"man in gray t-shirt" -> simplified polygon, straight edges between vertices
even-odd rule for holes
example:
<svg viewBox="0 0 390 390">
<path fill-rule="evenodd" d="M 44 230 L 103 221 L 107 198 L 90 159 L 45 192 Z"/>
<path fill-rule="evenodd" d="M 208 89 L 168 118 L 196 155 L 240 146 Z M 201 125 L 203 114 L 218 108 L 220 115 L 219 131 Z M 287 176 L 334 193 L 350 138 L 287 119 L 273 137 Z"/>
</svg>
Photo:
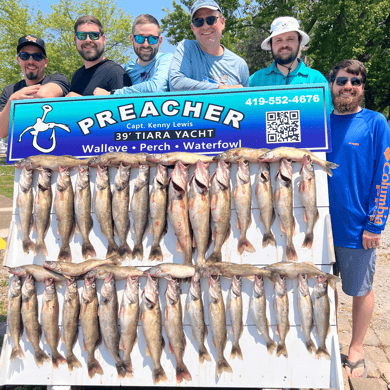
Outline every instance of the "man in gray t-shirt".
<svg viewBox="0 0 390 390">
<path fill-rule="evenodd" d="M 189 40 L 184 40 L 180 42 L 173 57 L 169 71 L 169 82 L 171 91 L 190 90 L 202 90 L 223 89 L 240 88 L 249 86 L 249 71 L 246 62 L 241 58 L 220 44 L 222 33 L 225 27 L 225 20 L 218 4 L 213 0 L 199 0 L 191 7 L 191 28 L 195 35 L 197 41 Z"/>
</svg>

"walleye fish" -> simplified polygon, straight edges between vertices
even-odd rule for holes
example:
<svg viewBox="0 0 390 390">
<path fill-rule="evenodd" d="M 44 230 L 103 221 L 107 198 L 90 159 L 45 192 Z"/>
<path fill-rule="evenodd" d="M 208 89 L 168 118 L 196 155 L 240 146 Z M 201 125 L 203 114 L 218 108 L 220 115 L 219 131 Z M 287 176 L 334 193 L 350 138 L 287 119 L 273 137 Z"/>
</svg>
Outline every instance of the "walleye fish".
<svg viewBox="0 0 390 390">
<path fill-rule="evenodd" d="M 115 178 L 115 188 L 112 195 L 112 213 L 114 221 L 115 229 L 120 241 L 119 252 L 120 258 L 123 260 L 131 256 L 132 251 L 127 243 L 127 239 L 130 228 L 129 208 L 130 196 L 129 182 L 131 166 L 125 166 L 121 163 L 117 171 Z"/>
<path fill-rule="evenodd" d="M 255 252 L 255 249 L 246 237 L 246 233 L 252 222 L 251 207 L 252 197 L 249 164 L 250 163 L 240 160 L 236 163 L 238 164 L 235 186 L 233 192 L 233 199 L 237 215 L 238 223 L 238 227 L 240 230 L 240 235 L 238 245 L 238 253 L 241 255 L 245 251 L 251 253 Z"/>
<path fill-rule="evenodd" d="M 49 169 L 52 171 L 58 171 L 60 167 L 67 167 L 70 169 L 72 169 L 82 165 L 87 165 L 90 159 L 81 159 L 71 156 L 57 156 L 53 155 L 41 154 L 42 155 L 30 156 L 15 163 L 16 168 L 23 168 L 26 166 L 30 166 L 30 169 L 35 169 L 44 168 Z"/>
<path fill-rule="evenodd" d="M 280 159 L 280 168 L 275 178 L 276 186 L 274 196 L 276 207 L 280 220 L 281 229 L 285 233 L 286 239 L 286 260 L 297 261 L 298 259 L 293 242 L 293 237 L 295 229 L 295 220 L 293 214 L 293 204 L 292 181 L 292 170 L 291 161 L 284 159 Z"/>
<path fill-rule="evenodd" d="M 99 280 L 103 280 L 107 277 L 108 273 L 112 273 L 115 280 L 125 280 L 128 276 L 133 277 L 137 276 L 139 277 L 144 275 L 144 272 L 138 268 L 130 266 L 103 265 L 100 265 L 87 273 L 86 275 L 90 277 L 94 277 Z"/>
<path fill-rule="evenodd" d="M 315 174 L 313 164 L 310 155 L 304 155 L 301 162 L 300 176 L 299 191 L 301 202 L 305 209 L 304 217 L 307 224 L 307 230 L 302 247 L 306 247 L 310 249 L 313 243 L 313 233 L 314 227 L 319 218 L 319 214 L 317 206 L 316 197 L 316 189 Z"/>
<path fill-rule="evenodd" d="M 151 357 L 153 361 L 153 376 L 154 384 L 167 381 L 168 379 L 162 366 L 160 360 L 165 343 L 161 331 L 161 326 L 162 322 L 161 317 L 161 313 L 158 296 L 158 278 L 154 278 L 147 274 L 147 278 L 146 285 L 142 293 L 142 299 L 140 307 L 140 318 L 143 332 L 147 345 L 146 355 Z"/>
<path fill-rule="evenodd" d="M 298 274 L 298 306 L 301 322 L 301 329 L 304 335 L 306 347 L 309 353 L 315 352 L 315 347 L 313 342 L 311 338 L 311 332 L 314 326 L 313 321 L 313 309 L 309 289 L 307 278 L 307 275 L 303 274 Z"/>
<path fill-rule="evenodd" d="M 153 180 L 153 185 L 150 194 L 149 204 L 151 220 L 152 220 L 151 232 L 153 235 L 153 241 L 149 256 L 149 261 L 155 260 L 159 261 L 163 261 L 163 256 L 160 244 L 163 237 L 167 232 L 167 215 L 168 193 L 167 186 L 168 188 L 168 167 L 158 164 L 155 176 Z"/>
<path fill-rule="evenodd" d="M 192 265 L 192 234 L 189 221 L 187 184 L 188 176 L 188 168 L 179 161 L 177 161 L 174 169 L 170 177 L 168 189 L 168 217 L 177 238 L 177 250 L 184 253 L 184 265 Z"/>
<path fill-rule="evenodd" d="M 146 160 L 153 163 L 162 164 L 168 166 L 174 166 L 179 160 L 183 164 L 188 165 L 192 165 L 196 164 L 198 160 L 202 161 L 204 163 L 210 163 L 214 161 L 212 157 L 200 154 L 185 152 L 172 152 L 170 153 L 158 154 L 154 154 L 147 156 Z"/>
<path fill-rule="evenodd" d="M 211 331 L 214 345 L 217 351 L 217 378 L 219 378 L 223 372 L 233 372 L 231 367 L 224 357 L 224 350 L 226 346 L 227 338 L 225 308 L 220 283 L 220 277 L 217 275 L 211 275 L 209 278 L 209 301 L 210 323 Z"/>
<path fill-rule="evenodd" d="M 200 280 L 201 276 L 197 271 L 192 278 L 188 296 L 188 301 L 186 305 L 186 309 L 188 313 L 194 337 L 196 341 L 198 347 L 199 359 L 199 363 L 204 363 L 204 360 L 211 361 L 210 355 L 205 346 L 205 341 L 207 334 L 207 327 L 204 321 L 204 309 L 201 292 Z"/>
<path fill-rule="evenodd" d="M 222 262 L 222 257 L 221 248 L 225 241 L 227 241 L 231 231 L 230 221 L 231 209 L 231 199 L 230 176 L 230 166 L 222 160 L 218 160 L 217 168 L 210 180 L 211 188 L 210 194 L 211 200 L 211 213 L 214 226 L 212 234 L 212 237 L 214 241 L 214 249 L 212 254 L 208 257 L 207 261 L 216 262 Z"/>
<path fill-rule="evenodd" d="M 188 201 L 189 217 L 197 250 L 197 257 L 196 264 L 200 266 L 205 263 L 206 260 L 205 255 L 211 243 L 211 228 L 210 213 L 209 172 L 208 165 L 198 160 L 194 173 L 189 182 Z"/>
<path fill-rule="evenodd" d="M 270 171 L 270 167 L 269 163 L 260 163 L 258 173 L 256 179 L 256 197 L 258 205 L 260 212 L 260 219 L 264 225 L 264 231 L 262 243 L 263 248 L 269 245 L 273 245 L 276 246 L 276 241 L 274 236 L 271 230 L 271 227 L 275 219 L 275 211 L 273 205 L 273 198 L 271 182 Z"/>
<path fill-rule="evenodd" d="M 45 261 L 43 266 L 51 270 L 66 276 L 71 277 L 76 277 L 84 274 L 88 272 L 93 269 L 102 265 L 111 265 L 116 264 L 116 260 L 112 259 L 98 260 L 100 259 L 89 259 L 91 260 L 86 260 L 80 263 L 67 263 L 55 261 Z"/>
<path fill-rule="evenodd" d="M 109 174 L 108 167 L 98 165 L 97 168 L 96 184 L 94 204 L 95 213 L 100 225 L 101 232 L 106 237 L 108 244 L 106 258 L 113 256 L 119 257 L 119 249 L 114 239 L 114 233 L 112 211 L 112 197 L 109 180 Z"/>
<path fill-rule="evenodd" d="M 89 162 L 89 166 L 94 167 L 100 166 L 101 167 L 107 166 L 114 167 L 119 167 L 121 163 L 127 166 L 129 165 L 133 167 L 138 167 L 141 165 L 154 165 L 149 163 L 146 159 L 149 155 L 146 153 L 137 153 L 131 154 L 133 153 L 119 152 L 109 152 L 96 157 L 91 158 Z"/>
<path fill-rule="evenodd" d="M 69 168 L 60 166 L 59 169 L 59 174 L 56 185 L 55 197 L 54 201 L 55 211 L 58 223 L 58 233 L 61 238 L 61 248 L 57 260 L 71 262 L 72 258 L 69 242 L 74 232 L 75 226 L 74 203 L 74 197 L 72 185 L 70 178 Z"/>
<path fill-rule="evenodd" d="M 42 334 L 42 329 L 38 319 L 38 304 L 34 278 L 30 275 L 28 275 L 23 284 L 22 289 L 22 299 L 21 314 L 24 328 L 26 332 L 26 339 L 32 346 L 34 350 L 35 359 L 38 366 L 41 367 L 45 363 L 49 363 L 51 360 L 47 354 L 40 348 L 39 344 Z"/>
<path fill-rule="evenodd" d="M 149 274 L 154 277 L 159 277 L 170 278 L 168 277 L 183 279 L 192 278 L 195 273 L 195 267 L 192 265 L 184 265 L 173 263 L 165 263 L 152 267 L 143 272 L 145 274 Z"/>
<path fill-rule="evenodd" d="M 242 351 L 239 342 L 243 332 L 243 310 L 242 293 L 241 295 L 242 288 L 242 284 L 241 277 L 235 275 L 232 279 L 230 290 L 230 299 L 228 303 L 228 310 L 230 314 L 232 331 L 233 335 L 233 343 L 231 352 L 230 359 L 231 360 L 237 357 L 242 360 L 243 358 Z"/>
<path fill-rule="evenodd" d="M 45 287 L 41 312 L 42 320 L 42 324 L 45 342 L 49 345 L 51 351 L 51 355 L 53 368 L 57 369 L 60 364 L 66 364 L 66 359 L 57 350 L 61 335 L 59 327 L 59 303 L 56 288 L 53 279 L 45 279 Z"/>
<path fill-rule="evenodd" d="M 119 344 L 120 336 L 118 330 L 118 301 L 115 281 L 111 272 L 106 278 L 102 287 L 99 308 L 99 320 L 100 328 L 105 347 L 110 353 L 114 360 L 118 375 L 119 378 L 124 378 L 127 373 L 127 367 L 119 355 Z M 132 372 L 131 366 L 129 369 L 129 376 Z"/>
<path fill-rule="evenodd" d="M 42 266 L 31 264 L 20 266 L 9 268 L 7 266 L 9 274 L 17 275 L 21 277 L 27 277 L 30 273 L 36 281 L 39 282 L 43 282 L 47 279 L 52 278 L 56 282 L 62 282 L 68 279 L 62 275 L 44 268 Z"/>
<path fill-rule="evenodd" d="M 278 333 L 280 340 L 277 349 L 276 356 L 278 357 L 282 354 L 287 358 L 288 356 L 285 341 L 286 336 L 289 330 L 289 304 L 287 292 L 286 277 L 277 274 L 278 279 L 274 286 L 274 311 L 277 324 L 276 332 Z"/>
<path fill-rule="evenodd" d="M 169 277 L 165 294 L 164 327 L 168 337 L 169 343 L 169 349 L 170 353 L 174 354 L 176 362 L 176 378 L 177 384 L 181 383 L 184 380 L 189 381 L 193 380 L 183 360 L 184 350 L 185 352 L 186 341 L 183 328 L 183 319 L 181 302 L 180 297 L 180 281 Z"/>
<path fill-rule="evenodd" d="M 20 277 L 15 275 L 12 279 L 9 290 L 8 299 L 8 308 L 7 312 L 8 326 L 8 335 L 12 338 L 13 342 L 13 346 L 10 357 L 10 362 L 17 358 L 24 359 L 25 355 L 20 345 L 20 340 L 22 336 L 23 332 L 23 324 L 21 315 L 22 293 L 22 281 Z"/>
<path fill-rule="evenodd" d="M 269 322 L 266 316 L 266 300 L 264 288 L 264 281 L 262 276 L 256 275 L 254 279 L 254 287 L 253 294 L 252 298 L 250 302 L 250 311 L 258 331 L 262 335 L 265 340 L 268 353 L 272 355 L 273 351 L 277 351 L 277 345 L 271 338 L 269 334 Z"/>
<path fill-rule="evenodd" d="M 28 255 L 29 251 L 35 251 L 35 245 L 29 236 L 33 225 L 33 192 L 32 188 L 33 172 L 31 166 L 26 165 L 22 170 L 19 180 L 19 191 L 17 196 L 16 203 L 18 209 L 19 219 L 19 229 L 22 234 L 22 241 L 23 251 L 25 255 Z"/>
<path fill-rule="evenodd" d="M 73 353 L 73 349 L 78 339 L 78 326 L 80 311 L 80 300 L 76 278 L 72 277 L 66 281 L 66 290 L 64 298 L 63 317 L 63 336 L 62 340 L 66 347 L 66 359 L 69 371 L 82 367 L 81 364 L 77 358 Z"/>
<path fill-rule="evenodd" d="M 328 279 L 320 274 L 317 278 L 317 283 L 314 288 L 313 295 L 313 309 L 315 322 L 319 339 L 319 345 L 314 357 L 317 359 L 321 359 L 323 357 L 330 360 L 331 358 L 326 346 L 326 338 L 330 331 L 330 306 L 328 294 Z"/>
<path fill-rule="evenodd" d="M 82 255 L 83 259 L 87 259 L 89 257 L 96 258 L 96 251 L 88 238 L 93 226 L 93 222 L 91 212 L 92 196 L 90 187 L 89 170 L 88 166 L 79 166 L 75 190 L 74 202 L 75 212 L 76 226 L 82 237 Z"/>
<path fill-rule="evenodd" d="M 222 276 L 228 278 L 233 278 L 234 276 L 238 276 L 250 278 L 256 275 L 262 276 L 271 277 L 272 273 L 270 270 L 265 267 L 259 267 L 249 264 L 237 264 L 233 263 L 221 262 L 217 263 L 207 262 L 205 266 L 199 269 L 203 277 L 208 277 L 211 275 L 217 275 Z"/>
<path fill-rule="evenodd" d="M 101 344 L 102 339 L 99 327 L 98 304 L 98 298 L 96 292 L 95 278 L 84 278 L 84 286 L 81 298 L 80 317 L 82 333 L 83 333 L 83 348 L 88 354 L 87 360 L 88 376 L 92 379 L 96 373 L 103 376 L 103 370 L 100 364 L 94 356 L 96 348 Z"/>
<path fill-rule="evenodd" d="M 269 149 L 265 148 L 256 149 L 244 147 L 236 148 L 228 150 L 214 157 L 213 160 L 222 160 L 231 163 L 235 163 L 239 160 L 243 160 L 252 163 L 257 163 L 260 156 L 269 151 Z"/>
<path fill-rule="evenodd" d="M 300 149 L 288 147 L 280 147 L 271 150 L 262 155 L 259 159 L 260 162 L 276 162 L 282 159 L 286 159 L 291 160 L 297 162 L 302 160 L 305 155 L 309 155 L 314 163 L 322 167 L 326 171 L 329 176 L 333 175 L 331 169 L 335 169 L 339 166 L 337 164 L 327 161 L 321 159 L 315 156 L 313 153 L 306 149 Z"/>
<path fill-rule="evenodd" d="M 48 254 L 44 239 L 49 228 L 50 224 L 50 214 L 52 202 L 51 177 L 51 171 L 48 169 L 41 169 L 39 173 L 38 183 L 37 190 L 34 201 L 34 223 L 36 228 L 37 234 L 37 238 L 34 253 L 36 256 L 41 252 L 43 256 L 48 257 Z"/>
<path fill-rule="evenodd" d="M 142 262 L 143 258 L 143 247 L 142 240 L 148 225 L 149 203 L 149 183 L 150 167 L 147 165 L 140 165 L 138 175 L 135 183 L 133 195 L 131 201 L 131 207 L 133 219 L 133 231 L 136 237 L 135 243 L 132 255 L 133 260 L 135 258 Z"/>
<path fill-rule="evenodd" d="M 132 368 L 132 364 L 130 355 L 137 340 L 137 328 L 139 316 L 139 276 L 128 276 L 125 288 L 123 292 L 122 298 L 119 310 L 119 321 L 121 334 L 119 347 L 123 352 L 123 361 L 126 367 L 127 374 L 131 376 Z"/>
</svg>

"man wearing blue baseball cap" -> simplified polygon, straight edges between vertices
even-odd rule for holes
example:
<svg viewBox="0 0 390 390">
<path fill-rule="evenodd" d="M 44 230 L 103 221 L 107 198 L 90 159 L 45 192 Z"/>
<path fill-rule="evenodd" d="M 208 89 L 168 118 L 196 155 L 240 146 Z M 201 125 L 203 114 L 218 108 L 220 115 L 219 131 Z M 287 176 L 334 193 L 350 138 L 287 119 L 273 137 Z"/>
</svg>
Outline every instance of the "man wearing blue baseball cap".
<svg viewBox="0 0 390 390">
<path fill-rule="evenodd" d="M 170 90 L 205 90 L 248 87 L 249 83 L 249 71 L 246 62 L 241 58 L 220 44 L 222 33 L 225 27 L 225 19 L 219 6 L 214 0 L 198 0 L 191 8 L 191 28 L 197 40 L 184 40 L 179 43 L 172 60 L 169 72 L 169 76 Z"/>
</svg>

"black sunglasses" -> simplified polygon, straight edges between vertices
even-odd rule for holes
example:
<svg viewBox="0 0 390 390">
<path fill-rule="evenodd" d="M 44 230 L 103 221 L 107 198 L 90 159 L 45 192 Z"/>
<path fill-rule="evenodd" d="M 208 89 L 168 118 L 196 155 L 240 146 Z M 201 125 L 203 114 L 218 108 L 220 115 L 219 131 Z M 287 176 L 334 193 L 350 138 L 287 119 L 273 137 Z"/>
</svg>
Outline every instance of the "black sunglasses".
<svg viewBox="0 0 390 390">
<path fill-rule="evenodd" d="M 350 80 L 347 76 L 341 76 L 336 78 L 335 83 L 339 86 L 345 86 L 349 79 L 349 81 L 350 81 L 352 86 L 359 86 L 363 84 L 363 82 L 362 78 L 354 77 L 353 76 Z"/>
<path fill-rule="evenodd" d="M 197 28 L 202 27 L 204 24 L 204 20 L 210 26 L 214 25 L 218 19 L 220 17 L 216 16 L 209 16 L 205 18 L 196 18 L 192 20 L 192 24 Z"/>
<path fill-rule="evenodd" d="M 159 37 L 160 36 L 155 36 L 151 35 L 146 37 L 141 35 L 134 35 L 134 39 L 137 44 L 142 44 L 147 40 L 150 45 L 154 45 L 158 43 Z"/>
<path fill-rule="evenodd" d="M 91 40 L 98 40 L 102 34 L 103 33 L 97 32 L 76 32 L 75 36 L 76 34 L 77 39 L 82 40 L 86 40 L 86 39 L 88 35 Z"/>
<path fill-rule="evenodd" d="M 18 56 L 21 60 L 26 61 L 31 57 L 34 59 L 32 60 L 39 62 L 46 58 L 47 57 L 43 54 L 41 53 L 33 53 L 22 52 L 18 53 Z"/>
</svg>

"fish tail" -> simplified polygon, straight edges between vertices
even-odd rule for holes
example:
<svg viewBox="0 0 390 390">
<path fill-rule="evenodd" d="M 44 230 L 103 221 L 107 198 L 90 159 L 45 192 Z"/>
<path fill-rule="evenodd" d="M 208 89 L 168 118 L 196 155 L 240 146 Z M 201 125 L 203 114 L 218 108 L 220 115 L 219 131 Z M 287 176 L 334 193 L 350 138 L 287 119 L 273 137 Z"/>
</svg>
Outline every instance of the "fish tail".
<svg viewBox="0 0 390 390">
<path fill-rule="evenodd" d="M 114 244 L 109 244 L 107 249 L 106 258 L 115 257 L 119 258 L 119 249 L 115 242 Z"/>
<path fill-rule="evenodd" d="M 158 384 L 160 382 L 166 382 L 168 379 L 164 370 L 161 366 L 158 368 L 153 369 L 153 374 L 154 384 Z"/>
<path fill-rule="evenodd" d="M 23 251 L 26 256 L 30 251 L 30 250 L 35 252 L 35 243 L 29 238 L 25 238 L 22 243 L 23 247 Z"/>
<path fill-rule="evenodd" d="M 127 372 L 126 366 L 124 362 L 123 361 L 119 361 L 119 362 L 115 364 L 117 371 L 119 379 L 120 378 L 124 378 L 126 376 Z"/>
<path fill-rule="evenodd" d="M 321 359 L 323 357 L 328 360 L 332 359 L 331 358 L 329 353 L 326 347 L 326 346 L 322 347 L 319 347 L 316 352 L 314 356 L 317 359 Z"/>
<path fill-rule="evenodd" d="M 311 338 L 307 341 L 306 342 L 306 347 L 309 353 L 311 354 L 315 352 L 316 351 L 315 346 Z"/>
<path fill-rule="evenodd" d="M 271 355 L 273 354 L 273 352 L 277 350 L 277 345 L 273 340 L 269 340 L 271 341 L 268 341 L 266 345 L 268 353 Z"/>
<path fill-rule="evenodd" d="M 57 353 L 52 354 L 52 362 L 53 368 L 57 369 L 60 364 L 66 364 L 67 362 L 67 361 L 62 355 L 57 352 Z"/>
<path fill-rule="evenodd" d="M 241 348 L 238 342 L 238 341 L 234 343 L 233 343 L 231 351 L 230 360 L 231 360 L 237 357 L 241 360 L 243 360 L 243 357 Z"/>
<path fill-rule="evenodd" d="M 183 379 L 187 381 L 192 381 L 192 379 L 191 375 L 186 366 L 183 362 L 182 364 L 176 366 L 176 378 L 177 384 L 181 383 L 183 380 Z"/>
<path fill-rule="evenodd" d="M 276 241 L 274 236 L 272 232 L 268 232 L 270 233 L 264 233 L 263 240 L 262 239 L 262 244 L 263 248 L 264 248 L 269 245 L 277 246 L 276 245 Z"/>
<path fill-rule="evenodd" d="M 287 358 L 288 356 L 286 346 L 284 342 L 280 342 L 277 346 L 276 355 L 278 358 L 281 355 L 285 356 Z"/>
<path fill-rule="evenodd" d="M 214 252 L 208 257 L 207 261 L 210 262 L 214 263 L 221 262 L 222 260 L 222 255 L 221 251 L 217 251 L 219 252 Z"/>
<path fill-rule="evenodd" d="M 152 245 L 151 250 L 149 256 L 149 261 L 155 260 L 159 261 L 163 261 L 163 256 L 160 244 L 156 244 L 158 245 Z"/>
<path fill-rule="evenodd" d="M 297 261 L 298 259 L 298 257 L 295 248 L 293 244 L 286 246 L 286 260 L 289 261 Z"/>
<path fill-rule="evenodd" d="M 93 246 L 90 242 L 86 243 L 83 243 L 82 246 L 82 255 L 83 259 L 87 259 L 88 257 L 95 258 L 97 257 L 96 252 Z"/>
<path fill-rule="evenodd" d="M 250 253 L 254 253 L 256 250 L 246 237 L 242 238 L 241 238 L 238 243 L 238 252 L 240 255 L 245 251 Z"/>
<path fill-rule="evenodd" d="M 25 355 L 20 345 L 13 347 L 10 357 L 10 361 L 11 363 L 14 359 L 18 358 L 22 360 L 25 359 Z"/>
<path fill-rule="evenodd" d="M 35 351 L 35 359 L 38 366 L 41 368 L 44 363 L 47 363 L 51 361 L 50 357 L 41 349 L 39 347 L 39 349 Z"/>
<path fill-rule="evenodd" d="M 221 360 L 217 362 L 217 377 L 219 378 L 223 372 L 228 372 L 232 373 L 233 372 L 231 367 L 228 362 L 227 362 L 225 358 L 222 358 Z"/>
<path fill-rule="evenodd" d="M 94 358 L 94 360 L 90 362 L 88 362 L 88 374 L 89 378 L 93 378 L 96 373 L 100 375 L 103 375 L 104 373 L 102 368 L 99 362 Z"/>
<path fill-rule="evenodd" d="M 307 233 L 306 233 L 302 246 L 302 248 L 306 248 L 310 249 L 312 248 L 313 240 L 313 232 L 309 232 Z"/>
<path fill-rule="evenodd" d="M 131 359 L 129 357 L 129 360 L 124 360 L 123 362 L 125 366 L 126 370 L 126 376 L 131 378 L 133 376 L 133 372 L 132 363 Z"/>
<path fill-rule="evenodd" d="M 331 169 L 336 169 L 339 165 L 335 163 L 327 161 L 325 161 L 325 163 L 323 167 L 329 176 L 332 177 L 333 173 L 332 173 Z"/>
<path fill-rule="evenodd" d="M 67 357 L 68 370 L 71 371 L 72 371 L 77 368 L 81 368 L 82 366 L 80 362 L 75 355 L 72 354 L 71 356 Z"/>
<path fill-rule="evenodd" d="M 141 242 L 140 244 L 136 244 L 133 249 L 132 255 L 132 259 L 138 258 L 137 259 L 140 261 L 144 260 L 143 259 L 143 246 Z"/>
<path fill-rule="evenodd" d="M 66 246 L 62 246 L 58 255 L 57 261 L 71 262 L 72 261 L 72 257 L 70 248 L 69 244 Z"/>
<path fill-rule="evenodd" d="M 129 257 L 130 259 L 132 252 L 130 246 L 126 243 L 119 247 L 119 255 L 122 260 L 124 260 Z"/>
<path fill-rule="evenodd" d="M 44 257 L 48 257 L 48 253 L 47 248 L 44 242 L 42 241 L 37 241 L 35 245 L 34 251 L 34 255 L 38 255 L 40 252 Z"/>
<path fill-rule="evenodd" d="M 204 348 L 200 348 L 199 351 L 199 363 L 202 364 L 203 364 L 205 360 L 209 361 L 210 363 L 211 359 L 210 355 L 205 346 L 202 347 Z"/>
</svg>

